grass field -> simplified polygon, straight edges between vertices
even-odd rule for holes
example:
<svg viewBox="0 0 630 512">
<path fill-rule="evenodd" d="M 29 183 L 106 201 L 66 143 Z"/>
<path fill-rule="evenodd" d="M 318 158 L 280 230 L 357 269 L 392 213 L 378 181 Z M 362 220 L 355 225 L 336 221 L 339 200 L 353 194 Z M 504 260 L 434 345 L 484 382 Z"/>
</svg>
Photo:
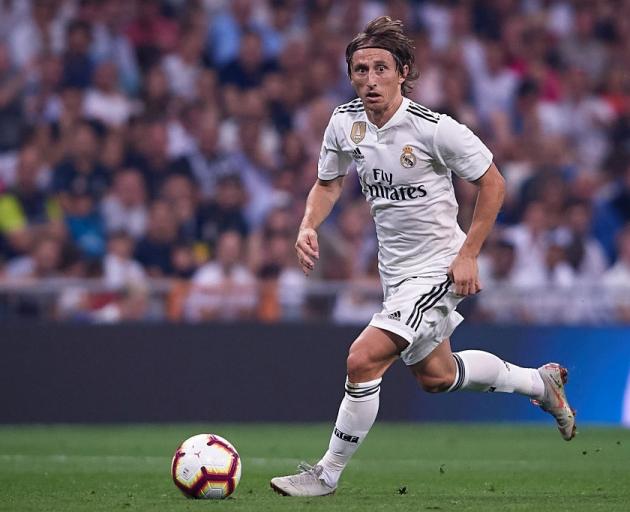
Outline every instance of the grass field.
<svg viewBox="0 0 630 512">
<path fill-rule="evenodd" d="M 328 442 L 329 425 L 197 425 L 104 427 L 32 426 L 0 427 L 0 510 L 5 511 L 236 511 L 428 511 L 630 511 L 630 430 L 583 427 L 578 437 L 570 443 L 563 442 L 553 427 L 502 425 L 419 425 L 378 423 L 343 476 L 342 485 L 334 496 L 315 499 L 282 498 L 271 491 L 267 483 L 272 476 L 292 472 L 300 460 L 315 462 Z M 185 437 L 202 432 L 215 432 L 234 442 L 243 459 L 243 479 L 233 498 L 216 502 L 185 499 L 171 482 L 169 472 L 172 452 Z"/>
</svg>

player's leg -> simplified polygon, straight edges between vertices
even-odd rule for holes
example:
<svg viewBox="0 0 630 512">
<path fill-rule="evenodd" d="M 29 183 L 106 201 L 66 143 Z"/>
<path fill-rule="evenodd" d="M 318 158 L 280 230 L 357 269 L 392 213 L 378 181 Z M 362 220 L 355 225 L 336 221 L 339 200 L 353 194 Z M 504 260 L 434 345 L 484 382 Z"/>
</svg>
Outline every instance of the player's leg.
<svg viewBox="0 0 630 512">
<path fill-rule="evenodd" d="M 342 471 L 365 438 L 375 421 L 378 411 L 381 378 L 408 343 L 399 336 L 376 327 L 368 326 L 352 344 L 347 360 L 347 376 L 345 392 L 330 440 L 328 449 L 320 461 L 312 467 L 303 464 L 301 474 L 273 478 L 270 485 L 279 493 L 292 496 L 317 496 L 329 494 L 335 490 Z"/>
<path fill-rule="evenodd" d="M 319 463 L 323 468 L 323 477 L 329 485 L 336 486 L 342 471 L 365 438 L 373 424 L 378 413 L 380 388 L 382 376 L 408 344 L 405 340 L 390 332 L 369 325 L 351 346 L 347 362 L 347 377 L 344 397 L 341 404 L 327 451 Z"/>
<path fill-rule="evenodd" d="M 446 339 L 424 359 L 409 367 L 422 387 L 428 392 L 449 392 L 464 390 L 515 393 L 529 397 L 543 409 L 553 415 L 564 439 L 569 440 L 575 436 L 575 424 L 574 413 L 569 405 L 564 391 L 567 375 L 567 370 L 554 363 L 549 363 L 538 369 L 520 367 L 502 360 L 493 354 L 477 350 L 469 350 L 451 353 L 450 341 Z"/>
<path fill-rule="evenodd" d="M 409 367 L 419 383 L 426 391 L 433 392 L 455 391 L 462 389 L 477 391 L 492 391 L 522 394 L 534 399 L 542 399 L 544 395 L 544 384 L 538 370 L 529 368 L 523 368 L 504 361 L 491 353 L 475 350 L 469 350 L 452 353 L 449 339 L 446 339 L 424 359 Z"/>
</svg>

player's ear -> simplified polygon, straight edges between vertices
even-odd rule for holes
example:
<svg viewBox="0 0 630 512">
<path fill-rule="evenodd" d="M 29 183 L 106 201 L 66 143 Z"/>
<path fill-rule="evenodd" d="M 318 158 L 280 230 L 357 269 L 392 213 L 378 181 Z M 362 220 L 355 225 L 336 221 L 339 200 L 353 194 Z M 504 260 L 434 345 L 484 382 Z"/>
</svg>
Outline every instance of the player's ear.
<svg viewBox="0 0 630 512">
<path fill-rule="evenodd" d="M 399 84 L 402 84 L 405 80 L 409 73 L 409 66 L 407 65 L 403 65 L 402 69 L 402 73 L 400 73 L 399 80 Z"/>
</svg>

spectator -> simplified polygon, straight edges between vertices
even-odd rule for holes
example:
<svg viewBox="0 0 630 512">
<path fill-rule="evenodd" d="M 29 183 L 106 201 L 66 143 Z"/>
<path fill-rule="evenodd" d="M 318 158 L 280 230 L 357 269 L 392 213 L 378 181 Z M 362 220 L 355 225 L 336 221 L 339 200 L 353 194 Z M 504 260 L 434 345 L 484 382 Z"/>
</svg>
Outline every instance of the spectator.
<svg viewBox="0 0 630 512">
<path fill-rule="evenodd" d="M 136 16 L 127 29 L 127 35 L 135 50 L 137 60 L 141 68 L 146 70 L 158 62 L 162 53 L 173 50 L 179 37 L 179 28 L 176 22 L 162 15 L 160 2 L 156 0 L 139 0 L 136 12 Z"/>
<path fill-rule="evenodd" d="M 7 46 L 0 40 L 0 156 L 4 153 L 15 150 L 19 145 L 25 123 L 22 100 L 24 81 L 24 77 L 21 71 L 12 67 Z"/>
<path fill-rule="evenodd" d="M 142 237 L 145 233 L 148 220 L 147 195 L 143 176 L 139 171 L 133 168 L 123 168 L 115 174 L 111 191 L 104 199 L 102 203 L 102 211 L 107 231 L 112 232 L 124 231 L 136 240 Z"/>
<path fill-rule="evenodd" d="M 375 254 L 364 273 L 353 281 L 337 295 L 332 314 L 334 321 L 341 324 L 363 324 L 371 319 L 373 315 L 379 311 L 382 306 L 383 296 L 378 271 L 378 262 Z"/>
<path fill-rule="evenodd" d="M 192 281 L 192 287 L 185 306 L 185 317 L 190 321 L 227 320 L 246 319 L 252 317 L 256 303 L 256 285 L 255 278 L 241 262 L 242 254 L 242 239 L 240 233 L 229 231 L 222 234 L 218 240 L 216 260 L 202 266 L 194 275 Z"/>
<path fill-rule="evenodd" d="M 195 239 L 196 229 L 196 215 L 198 203 L 198 196 L 192 179 L 186 175 L 180 174 L 174 174 L 165 179 L 160 192 L 160 198 L 166 201 L 169 205 L 177 223 L 179 233 L 181 238 L 191 241 Z"/>
<path fill-rule="evenodd" d="M 109 127 L 116 128 L 123 126 L 128 120 L 133 112 L 132 102 L 122 93 L 118 86 L 118 79 L 116 67 L 112 61 L 105 61 L 97 65 L 94 76 L 94 86 L 89 89 L 86 93 L 84 103 L 84 110 L 86 117 L 99 121 Z"/>
<path fill-rule="evenodd" d="M 174 245 L 171 252 L 171 262 L 173 269 L 173 274 L 176 279 L 187 281 L 192 278 L 198 267 L 198 256 L 194 244 L 187 242 L 181 242 Z"/>
<path fill-rule="evenodd" d="M 515 282 L 524 286 L 545 282 L 545 266 L 549 237 L 548 225 L 543 205 L 537 201 L 532 201 L 525 209 L 522 222 L 505 230 L 505 239 L 514 246 L 516 251 L 515 274 Z"/>
<path fill-rule="evenodd" d="M 64 46 L 63 16 L 62 11 L 56 8 L 56 2 L 52 0 L 35 0 L 31 2 L 30 13 L 25 12 L 16 19 L 17 24 L 9 28 L 9 43 L 11 48 L 12 60 L 21 67 L 29 67 L 40 56 L 44 54 L 59 54 Z M 26 2 L 15 2 L 19 4 L 26 4 Z"/>
<path fill-rule="evenodd" d="M 8 247 L 13 255 L 27 253 L 34 241 L 46 234 L 62 239 L 64 235 L 61 209 L 58 203 L 54 198 L 47 195 L 40 185 L 42 161 L 38 150 L 33 146 L 25 146 L 20 151 L 18 158 L 15 186 L 5 193 L 0 195 L 0 232 L 6 239 Z"/>
<path fill-rule="evenodd" d="M 124 164 L 126 145 L 122 131 L 117 131 L 109 130 L 102 144 L 102 148 L 99 160 L 104 167 L 111 170 L 116 170 L 121 168 Z"/>
<path fill-rule="evenodd" d="M 258 269 L 268 263 L 275 263 L 275 259 L 266 260 L 266 244 L 274 237 L 283 237 L 292 238 L 297 235 L 297 230 L 296 219 L 288 208 L 274 208 L 269 212 L 261 226 L 254 230 L 249 237 L 249 247 L 247 263 L 250 269 Z"/>
<path fill-rule="evenodd" d="M 547 251 L 545 255 L 545 280 L 539 284 L 543 286 L 547 285 L 552 288 L 559 287 L 567 289 L 576 283 L 576 275 L 568 260 L 566 251 L 562 243 L 552 238 L 552 242 L 548 244 Z"/>
<path fill-rule="evenodd" d="M 155 119 L 143 124 L 140 128 L 140 138 L 138 151 L 130 156 L 128 163 L 140 170 L 143 174 L 151 198 L 156 198 L 164 182 L 171 174 L 180 173 L 193 177 L 184 158 L 174 159 L 169 153 L 169 135 L 167 122 L 163 119 Z"/>
<path fill-rule="evenodd" d="M 146 286 L 146 274 L 141 264 L 132 258 L 134 250 L 134 241 L 125 231 L 111 233 L 107 243 L 107 252 L 103 259 L 103 278 L 106 285 L 113 289 L 133 288 Z"/>
<path fill-rule="evenodd" d="M 163 67 L 159 65 L 153 65 L 145 74 L 144 86 L 141 97 L 141 102 L 143 106 L 143 111 L 146 116 L 154 118 L 169 113 L 172 100 L 172 96 L 169 89 L 168 77 Z"/>
<path fill-rule="evenodd" d="M 625 288 L 630 288 L 630 224 L 627 224 L 619 233 L 617 238 L 618 252 L 618 256 L 616 261 L 613 266 L 604 273 L 602 280 L 607 287 L 620 289 Z"/>
<path fill-rule="evenodd" d="M 515 277 L 515 271 L 516 252 L 514 244 L 502 238 L 499 238 L 490 242 L 485 250 L 482 258 L 480 258 L 480 279 L 484 287 L 491 289 L 496 286 L 517 284 Z"/>
<path fill-rule="evenodd" d="M 50 55 L 44 55 L 38 60 L 35 74 L 29 78 L 29 82 L 28 86 L 25 90 L 26 96 L 24 102 L 24 106 L 27 119 L 37 122 L 52 121 L 59 119 L 62 107 L 61 98 L 62 74 L 63 70 L 61 58 L 59 56 L 48 54 Z"/>
<path fill-rule="evenodd" d="M 227 85 L 232 85 L 240 89 L 245 89 L 256 88 L 261 86 L 267 74 L 277 69 L 277 63 L 273 60 L 266 60 L 263 53 L 262 39 L 258 33 L 252 30 L 244 32 L 241 38 L 238 57 L 225 65 L 220 71 L 219 76 L 222 84 Z"/>
<path fill-rule="evenodd" d="M 203 34 L 193 31 L 182 36 L 178 45 L 177 51 L 167 55 L 163 58 L 162 65 L 167 77 L 171 92 L 176 96 L 187 100 L 193 100 L 197 94 L 196 83 L 201 73 L 201 68 L 203 53 Z"/>
<path fill-rule="evenodd" d="M 229 173 L 231 169 L 230 158 L 220 150 L 218 142 L 219 136 L 218 124 L 215 115 L 209 114 L 203 116 L 198 127 L 196 149 L 191 154 L 187 156 L 187 162 L 195 178 L 196 183 L 203 201 L 208 201 L 213 197 L 217 183 L 217 178 L 222 175 Z"/>
<path fill-rule="evenodd" d="M 233 0 L 217 12 L 212 16 L 207 37 L 207 48 L 211 56 L 211 61 L 218 66 L 222 66 L 226 64 L 237 57 L 241 43 L 242 32 L 252 25 L 253 3 L 249 0 Z"/>
<path fill-rule="evenodd" d="M 277 154 L 279 142 L 277 133 L 268 119 L 268 112 L 261 90 L 253 89 L 239 94 L 239 107 L 238 112 L 234 120 L 227 120 L 221 125 L 220 136 L 221 145 L 226 152 L 236 152 L 240 150 L 253 166 L 257 172 L 263 176 L 275 167 L 277 159 Z"/>
<path fill-rule="evenodd" d="M 588 76 L 584 70 L 578 67 L 573 67 L 565 74 L 564 87 L 566 92 L 563 100 L 560 105 L 561 111 L 559 118 L 563 124 L 564 132 L 575 146 L 578 163 L 589 169 L 598 169 L 609 148 L 607 132 L 615 121 L 615 112 L 608 102 L 598 95 L 594 94 Z"/>
<path fill-rule="evenodd" d="M 243 211 L 247 198 L 241 179 L 238 175 L 227 174 L 219 177 L 214 200 L 199 209 L 197 215 L 197 239 L 206 243 L 211 250 L 215 248 L 219 237 L 224 233 L 230 231 L 237 231 L 241 237 L 245 237 L 249 234 L 250 228 Z"/>
<path fill-rule="evenodd" d="M 565 63 L 570 67 L 584 69 L 592 80 L 596 80 L 602 76 L 602 72 L 607 65 L 607 59 L 608 55 L 603 43 L 597 36 L 595 32 L 595 27 L 596 23 L 594 11 L 587 5 L 579 5 L 576 10 L 573 22 L 574 32 L 563 40 L 560 46 L 561 55 Z"/>
<path fill-rule="evenodd" d="M 508 115 L 512 108 L 518 81 L 516 74 L 506 65 L 506 59 L 505 50 L 499 42 L 487 41 L 484 48 L 485 52 L 485 60 L 483 67 L 479 69 L 471 76 L 475 101 L 480 117 L 483 122 L 492 124 L 497 121 L 497 116 L 503 116 Z"/>
<path fill-rule="evenodd" d="M 94 65 L 89 53 L 89 49 L 91 41 L 91 29 L 89 24 L 85 22 L 76 20 L 70 23 L 67 28 L 67 47 L 63 57 L 63 83 L 69 86 L 85 89 L 91 84 Z"/>
<path fill-rule="evenodd" d="M 195 249 L 192 244 L 183 242 L 175 245 L 172 250 L 171 255 L 171 260 L 173 268 L 173 277 L 167 297 L 166 302 L 166 317 L 171 321 L 179 322 L 183 319 L 185 304 L 191 288 L 191 279 L 198 269 L 197 260 Z"/>
<path fill-rule="evenodd" d="M 258 282 L 258 296 L 255 317 L 258 321 L 269 323 L 279 321 L 282 317 L 282 313 L 278 291 L 278 278 L 280 271 L 279 267 L 273 263 L 264 266 L 259 269 L 256 275 Z"/>
<path fill-rule="evenodd" d="M 58 239 L 51 236 L 43 236 L 36 240 L 32 249 L 28 254 L 14 258 L 8 261 L 5 270 L 5 277 L 9 280 L 34 280 L 55 277 L 60 277 L 62 270 L 62 253 L 63 248 L 62 244 Z"/>
<path fill-rule="evenodd" d="M 277 57 L 286 46 L 289 38 L 299 32 L 302 27 L 296 21 L 296 5 L 290 0 L 271 0 L 269 3 L 269 19 L 268 24 L 263 24 L 257 27 L 261 35 L 263 43 L 264 53 L 267 57 Z"/>
<path fill-rule="evenodd" d="M 556 230 L 556 237 L 565 250 L 568 262 L 580 281 L 594 283 L 598 281 L 607 266 L 607 261 L 603 248 L 591 234 L 592 211 L 588 202 L 575 200 L 569 203 L 564 210 L 564 224 Z"/>
<path fill-rule="evenodd" d="M 376 252 L 376 245 L 374 239 L 374 225 L 369 216 L 369 211 L 365 202 L 361 199 L 351 202 L 341 211 L 335 225 L 327 224 L 321 233 L 320 248 L 322 264 L 322 276 L 328 279 L 346 280 L 365 275 Z"/>
<path fill-rule="evenodd" d="M 5 34 L 9 34 L 11 30 L 15 28 L 22 21 L 30 15 L 31 6 L 26 2 L 13 1 L 9 2 L 0 3 L 0 33 Z"/>
<path fill-rule="evenodd" d="M 179 240 L 178 225 L 170 206 L 165 200 L 156 200 L 151 204 L 146 235 L 138 241 L 135 252 L 135 257 L 145 268 L 148 274 L 153 277 L 162 277 L 171 275 L 173 271 L 171 256 L 173 248 Z"/>
<path fill-rule="evenodd" d="M 269 278 L 266 283 L 268 288 L 274 287 L 274 294 L 277 300 L 279 319 L 290 320 L 299 319 L 302 315 L 306 297 L 306 289 L 307 285 L 306 278 L 296 264 L 293 247 L 295 230 L 268 230 L 262 253 L 266 256 L 259 275 Z"/>
<path fill-rule="evenodd" d="M 96 62 L 111 61 L 116 68 L 122 90 L 128 95 L 133 95 L 138 91 L 141 79 L 135 52 L 129 39 L 125 33 L 125 29 L 128 21 L 124 2 L 111 0 L 97 3 L 96 15 L 91 19 L 93 39 L 90 53 Z"/>
<path fill-rule="evenodd" d="M 86 260 L 99 260 L 104 256 L 106 247 L 106 239 L 104 223 L 97 206 L 95 198 L 88 189 L 84 187 L 84 183 L 77 181 L 73 185 L 71 190 L 65 195 L 64 206 L 64 219 L 70 238 Z"/>
<path fill-rule="evenodd" d="M 80 122 L 74 130 L 74 135 L 68 155 L 54 170 L 52 185 L 53 192 L 58 193 L 62 206 L 67 209 L 68 194 L 76 191 L 83 191 L 94 196 L 94 200 L 99 200 L 105 193 L 109 186 L 109 171 L 98 161 L 100 142 L 94 127 L 89 122 Z"/>
<path fill-rule="evenodd" d="M 60 90 L 59 97 L 59 109 L 51 112 L 52 115 L 48 126 L 51 143 L 55 145 L 49 149 L 51 153 L 50 160 L 51 165 L 58 164 L 72 152 L 75 144 L 75 134 L 80 125 L 84 122 L 83 115 L 83 111 L 84 95 L 81 89 L 74 87 L 64 87 Z"/>
</svg>

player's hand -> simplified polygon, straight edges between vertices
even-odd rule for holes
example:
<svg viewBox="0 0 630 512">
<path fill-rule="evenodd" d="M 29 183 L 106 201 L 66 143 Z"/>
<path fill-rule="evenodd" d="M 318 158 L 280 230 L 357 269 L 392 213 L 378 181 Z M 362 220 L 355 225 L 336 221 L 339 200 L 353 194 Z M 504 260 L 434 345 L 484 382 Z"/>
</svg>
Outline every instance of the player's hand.
<svg viewBox="0 0 630 512">
<path fill-rule="evenodd" d="M 455 285 L 455 294 L 463 296 L 468 296 L 478 293 L 482 288 L 478 273 L 477 259 L 475 257 L 458 254 L 449 267 L 447 274 L 451 280 Z"/>
<path fill-rule="evenodd" d="M 314 268 L 315 263 L 319 258 L 319 249 L 317 235 L 316 231 L 311 228 L 300 228 L 295 246 L 299 262 L 305 275 L 308 275 Z"/>
</svg>

